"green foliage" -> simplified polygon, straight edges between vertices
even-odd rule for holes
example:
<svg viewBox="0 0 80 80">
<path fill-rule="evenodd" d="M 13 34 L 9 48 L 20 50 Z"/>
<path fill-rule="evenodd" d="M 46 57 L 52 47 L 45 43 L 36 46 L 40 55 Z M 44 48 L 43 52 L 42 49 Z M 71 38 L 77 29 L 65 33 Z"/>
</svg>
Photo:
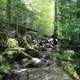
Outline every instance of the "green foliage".
<svg viewBox="0 0 80 80">
<path fill-rule="evenodd" d="M 7 59 L 6 61 L 6 57 L 5 59 L 1 54 L 0 57 L 0 75 L 4 75 L 2 74 L 7 73 L 8 70 L 10 65 L 9 66 Z"/>
<path fill-rule="evenodd" d="M 4 63 L 2 64 L 0 64 L 0 74 L 2 74 L 7 73 L 7 72 L 9 68 L 8 64 Z"/>
<path fill-rule="evenodd" d="M 39 13 L 39 15 L 37 15 L 37 19 L 34 22 L 34 24 L 33 25 L 39 29 L 39 32 L 46 34 L 46 35 L 52 35 L 54 31 L 54 24 L 53 24 L 53 21 L 54 21 L 53 15 L 55 17 L 55 14 L 54 13 L 55 13 L 55 7 L 52 7 L 55 6 L 55 3 L 52 4 L 52 2 L 51 2 L 52 0 L 46 0 L 45 3 L 43 3 L 43 0 L 39 0 L 39 3 L 38 0 L 33 0 L 32 6 L 33 6 L 33 10 L 34 10 Z M 54 5 L 52 6 L 52 5 Z M 52 8 L 54 8 L 52 9 Z"/>
<path fill-rule="evenodd" d="M 62 56 L 64 59 L 68 59 L 72 57 L 75 53 L 73 50 L 64 50 Z"/>
<path fill-rule="evenodd" d="M 6 5 L 6 0 L 0 0 L 0 21 L 2 21 L 6 19 L 6 6 L 5 3 Z"/>
<path fill-rule="evenodd" d="M 78 75 L 76 74 L 76 70 L 74 68 L 80 67 L 80 61 L 78 59 L 80 58 L 79 54 L 80 55 L 79 51 L 80 52 L 79 48 L 80 50 L 80 22 L 79 24 L 80 20 L 80 15 L 79 17 L 80 13 L 80 2 L 79 4 L 78 0 L 75 1 L 77 2 L 75 2 L 72 0 L 57 0 L 57 18 L 58 18 L 57 20 L 59 28 L 58 27 L 59 31 L 59 38 L 61 49 L 61 53 L 63 53 L 59 56 L 61 60 L 62 59 L 63 60 L 62 63 L 63 66 L 64 64 L 64 68 L 68 69 L 68 72 L 75 77 L 77 78 L 75 80 L 79 79 Z"/>
<path fill-rule="evenodd" d="M 77 50 L 75 49 L 80 47 L 79 43 L 80 45 L 79 40 L 80 42 L 80 35 L 79 37 L 80 33 L 80 25 L 79 21 L 80 21 L 79 13 L 80 7 L 79 9 L 80 4 L 78 4 L 78 2 L 65 1 L 63 0 L 62 2 L 59 0 L 59 3 L 57 3 L 58 8 L 57 6 L 58 9 L 57 10 L 58 21 L 59 29 L 58 27 L 60 34 L 59 35 L 60 43 L 61 41 L 61 46 L 62 46 L 67 49 L 70 49 Z"/>
<path fill-rule="evenodd" d="M 0 3 L 1 4 L 0 7 L 1 8 L 0 11 L 1 9 L 0 14 L 0 20 L 1 24 L 0 26 L 2 27 L 4 26 L 7 31 L 8 29 L 8 31 L 16 28 L 17 32 L 18 31 L 17 29 L 21 26 L 23 26 L 36 29 L 41 33 L 48 35 L 52 35 L 54 32 L 54 23 L 53 25 L 55 14 L 55 4 L 51 2 L 53 1 L 51 0 L 46 0 L 44 5 L 43 0 L 37 1 L 39 0 L 26 1 L 20 0 L 16 1 L 18 0 L 1 0 Z M 15 28 L 10 28 L 13 26 Z M 9 28 L 6 28 L 7 27 Z"/>
<path fill-rule="evenodd" d="M 49 36 L 53 34 L 54 32 L 54 18 L 56 17 L 56 22 L 55 24 L 58 26 L 59 32 L 59 39 L 61 46 L 61 55 L 57 55 L 61 58 L 59 59 L 73 59 L 80 58 L 80 51 L 79 53 L 80 45 L 80 3 L 76 2 L 72 2 L 68 0 L 57 0 L 56 7 L 56 16 L 55 15 L 55 4 L 53 0 L 32 0 L 32 2 L 29 1 L 31 0 L 0 0 L 0 29 L 2 32 L 0 32 L 0 38 L 4 40 L 2 41 L 6 41 L 8 36 L 7 37 L 7 33 L 11 32 L 13 30 L 19 31 L 19 29 L 26 29 L 26 27 L 31 28 L 37 29 L 38 32 L 42 34 L 45 34 Z M 9 63 L 8 65 L 9 59 L 10 61 L 11 56 L 15 50 L 14 48 L 13 50 L 10 48 L 13 48 L 17 46 L 18 45 L 16 41 L 9 40 L 7 44 L 8 47 L 10 47 L 6 49 L 2 55 L 0 55 L 0 74 L 2 74 L 8 70 L 10 65 Z M 78 62 L 64 62 L 64 64 L 67 68 L 68 65 L 69 69 L 71 66 L 73 73 L 74 71 L 73 66 L 77 65 L 76 66 L 76 67 L 80 66 L 80 63 Z M 38 36 L 38 34 L 35 36 L 36 33 L 31 33 L 31 35 L 33 39 Z M 29 44 L 32 44 L 32 41 L 30 40 L 28 40 Z M 24 36 L 26 32 L 27 34 L 27 32 L 23 30 Z M 32 54 L 34 52 L 35 54 L 35 51 L 32 51 L 30 50 Z M 3 31 L 4 29 L 4 32 L 8 32 L 6 33 L 2 33 Z M 28 35 L 27 37 L 26 35 L 27 39 L 25 41 L 28 39 Z M 22 45 L 25 46 L 25 43 Z M 3 58 L 4 56 L 5 58 L 5 59 Z M 34 57 L 34 54 L 33 55 Z M 52 58 L 52 55 L 51 56 Z"/>
</svg>

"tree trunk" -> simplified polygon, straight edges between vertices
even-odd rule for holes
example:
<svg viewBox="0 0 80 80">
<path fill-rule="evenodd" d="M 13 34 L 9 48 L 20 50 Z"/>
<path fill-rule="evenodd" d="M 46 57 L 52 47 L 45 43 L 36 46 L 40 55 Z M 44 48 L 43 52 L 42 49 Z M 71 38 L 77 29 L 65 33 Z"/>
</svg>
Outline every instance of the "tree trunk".
<svg viewBox="0 0 80 80">
<path fill-rule="evenodd" d="M 7 0 L 7 5 L 6 7 L 7 19 L 10 23 L 11 21 L 11 0 Z"/>
</svg>

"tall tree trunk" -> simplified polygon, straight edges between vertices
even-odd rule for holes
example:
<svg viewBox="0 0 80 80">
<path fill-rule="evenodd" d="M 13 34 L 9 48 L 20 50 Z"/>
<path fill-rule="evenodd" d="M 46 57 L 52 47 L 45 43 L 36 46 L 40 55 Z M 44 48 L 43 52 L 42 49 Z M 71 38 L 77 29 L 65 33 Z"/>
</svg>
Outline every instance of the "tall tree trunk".
<svg viewBox="0 0 80 80">
<path fill-rule="evenodd" d="M 55 24 L 54 29 L 54 33 L 53 33 L 55 38 L 57 38 L 57 28 L 58 30 L 57 21 L 57 2 L 55 0 Z"/>
<path fill-rule="evenodd" d="M 6 7 L 7 19 L 10 23 L 11 21 L 11 0 L 7 0 L 7 5 Z"/>
<path fill-rule="evenodd" d="M 58 39 L 58 27 L 59 27 L 58 23 L 59 19 L 58 21 L 57 9 L 57 1 L 55 1 L 55 22 L 54 29 L 54 33 L 53 34 L 55 39 Z M 59 48 L 59 44 L 57 40 L 57 45 L 55 47 L 57 52 L 58 51 L 61 50 Z"/>
</svg>

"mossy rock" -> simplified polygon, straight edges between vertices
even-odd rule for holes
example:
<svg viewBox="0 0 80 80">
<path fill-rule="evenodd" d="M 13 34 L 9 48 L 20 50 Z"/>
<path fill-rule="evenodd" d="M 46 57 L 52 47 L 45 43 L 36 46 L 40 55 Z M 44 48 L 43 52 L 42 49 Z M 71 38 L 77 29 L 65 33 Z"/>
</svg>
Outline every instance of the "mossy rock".
<svg viewBox="0 0 80 80">
<path fill-rule="evenodd" d="M 12 38 L 8 38 L 7 42 L 7 46 L 10 48 L 14 48 L 14 47 L 18 46 L 18 41 L 16 39 Z"/>
</svg>

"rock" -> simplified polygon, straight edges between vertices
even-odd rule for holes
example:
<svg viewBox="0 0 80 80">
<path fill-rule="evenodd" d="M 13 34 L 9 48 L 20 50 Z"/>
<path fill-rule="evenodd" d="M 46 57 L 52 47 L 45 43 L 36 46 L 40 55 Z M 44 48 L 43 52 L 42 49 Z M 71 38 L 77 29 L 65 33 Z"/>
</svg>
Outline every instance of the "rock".
<svg viewBox="0 0 80 80">
<path fill-rule="evenodd" d="M 18 46 L 18 41 L 16 39 L 12 38 L 8 38 L 7 42 L 7 46 L 10 48 L 14 48 L 14 47 Z"/>
<path fill-rule="evenodd" d="M 15 77 L 11 80 L 73 80 L 72 79 L 67 73 L 63 71 L 61 67 L 60 67 L 55 64 L 52 65 L 48 67 L 42 68 L 28 68 L 27 71 L 23 71 L 23 72 L 17 75 L 16 79 L 15 78 Z"/>
<path fill-rule="evenodd" d="M 38 58 L 32 58 L 32 62 L 35 64 L 37 64 L 41 62 L 42 61 Z"/>
</svg>

